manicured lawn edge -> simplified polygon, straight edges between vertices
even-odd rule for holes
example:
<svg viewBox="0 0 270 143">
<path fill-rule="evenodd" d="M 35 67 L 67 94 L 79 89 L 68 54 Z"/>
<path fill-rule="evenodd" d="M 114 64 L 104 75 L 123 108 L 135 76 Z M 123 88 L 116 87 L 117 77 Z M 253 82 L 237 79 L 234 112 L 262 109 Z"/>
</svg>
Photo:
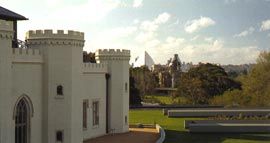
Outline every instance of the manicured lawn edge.
<svg viewBox="0 0 270 143">
<path fill-rule="evenodd" d="M 156 124 L 156 129 L 159 134 L 160 134 L 160 138 L 158 139 L 156 143 L 163 143 L 165 141 L 166 135 L 166 134 L 163 128 L 158 124 Z"/>
</svg>

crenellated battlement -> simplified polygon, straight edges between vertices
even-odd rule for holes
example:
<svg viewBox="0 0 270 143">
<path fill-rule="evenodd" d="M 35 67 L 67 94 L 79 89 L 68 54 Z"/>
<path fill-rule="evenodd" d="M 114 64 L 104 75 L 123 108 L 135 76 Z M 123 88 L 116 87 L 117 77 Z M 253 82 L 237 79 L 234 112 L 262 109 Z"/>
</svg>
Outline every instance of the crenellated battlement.
<svg viewBox="0 0 270 143">
<path fill-rule="evenodd" d="M 0 30 L 7 31 L 13 31 L 13 23 L 10 21 L 0 20 Z"/>
<path fill-rule="evenodd" d="M 83 72 L 84 74 L 93 73 L 107 73 L 108 71 L 107 64 L 103 63 L 98 64 L 96 63 L 83 63 Z"/>
<path fill-rule="evenodd" d="M 43 62 L 43 58 L 41 54 L 41 51 L 38 49 L 27 49 L 17 48 L 13 48 L 12 55 L 12 59 L 13 63 L 41 63 Z"/>
<path fill-rule="evenodd" d="M 61 39 L 84 40 L 84 34 L 83 32 L 79 32 L 70 30 L 69 29 L 67 33 L 64 32 L 64 30 L 57 30 L 56 34 L 55 32 L 54 34 L 53 30 L 31 30 L 26 33 L 26 39 Z"/>
<path fill-rule="evenodd" d="M 71 45 L 83 47 L 84 45 L 84 33 L 70 30 L 69 29 L 67 33 L 64 32 L 64 30 L 56 30 L 58 31 L 54 33 L 53 30 L 31 30 L 26 33 L 26 40 L 28 45 Z"/>
<path fill-rule="evenodd" d="M 129 60 L 130 56 L 130 50 L 126 50 L 122 49 L 123 50 L 117 49 L 100 49 L 96 51 L 95 55 L 97 60 L 101 59 L 105 59 L 120 60 Z"/>
<path fill-rule="evenodd" d="M 118 49 L 99 49 L 95 52 L 98 53 L 100 55 L 130 55 L 130 50 Z"/>
<path fill-rule="evenodd" d="M 0 38 L 5 38 L 12 39 L 13 33 L 13 23 L 10 21 L 0 20 Z"/>
</svg>

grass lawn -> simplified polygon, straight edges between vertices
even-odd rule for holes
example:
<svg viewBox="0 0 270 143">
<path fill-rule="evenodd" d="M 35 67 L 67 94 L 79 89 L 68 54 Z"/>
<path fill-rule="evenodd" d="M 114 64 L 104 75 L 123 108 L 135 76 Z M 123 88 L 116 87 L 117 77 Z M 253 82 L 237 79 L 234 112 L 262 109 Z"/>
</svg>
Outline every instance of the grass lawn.
<svg viewBox="0 0 270 143">
<path fill-rule="evenodd" d="M 153 102 L 162 104 L 166 105 L 170 105 L 173 104 L 173 100 L 171 96 L 169 95 L 145 95 L 143 100 L 145 101 L 143 102 L 151 102 L 149 103 Z M 183 97 L 177 97 L 177 100 L 183 101 L 180 103 L 184 104 L 183 103 L 187 102 L 185 98 Z"/>
<path fill-rule="evenodd" d="M 183 123 L 185 119 L 195 119 L 193 118 L 168 118 L 167 116 L 163 116 L 162 111 L 163 110 L 145 110 L 137 109 L 135 110 L 130 110 L 129 114 L 130 116 L 129 123 L 132 124 L 142 123 L 145 124 L 151 124 L 156 123 L 162 126 L 165 130 L 166 134 L 166 138 L 165 143 L 270 143 L 270 133 L 268 134 L 238 134 L 234 133 L 230 134 L 212 133 L 206 133 L 200 134 L 190 133 L 185 130 L 183 126 Z"/>
<path fill-rule="evenodd" d="M 159 95 L 145 95 L 145 96 L 144 100 L 150 102 L 157 102 L 163 104 L 168 104 L 166 105 L 171 104 L 173 103 L 172 98 L 168 95 L 163 95 L 165 96 Z"/>
</svg>

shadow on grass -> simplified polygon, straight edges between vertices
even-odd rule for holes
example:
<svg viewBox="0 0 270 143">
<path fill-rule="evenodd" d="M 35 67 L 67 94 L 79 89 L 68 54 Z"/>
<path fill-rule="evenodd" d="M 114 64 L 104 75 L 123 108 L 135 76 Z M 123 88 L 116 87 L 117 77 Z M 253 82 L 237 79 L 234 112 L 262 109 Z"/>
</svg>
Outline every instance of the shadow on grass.
<svg viewBox="0 0 270 143">
<path fill-rule="evenodd" d="M 259 141 L 263 141 L 267 142 L 270 141 L 270 134 L 247 134 L 227 133 L 190 133 L 185 131 L 165 130 L 166 134 L 166 138 L 165 143 L 221 143 L 226 140 L 228 140 L 226 141 L 233 140 L 230 142 L 235 143 L 235 142 L 242 143 L 246 142 L 250 143 L 254 142 L 255 143 Z M 238 140 L 240 141 L 235 141 Z"/>
</svg>

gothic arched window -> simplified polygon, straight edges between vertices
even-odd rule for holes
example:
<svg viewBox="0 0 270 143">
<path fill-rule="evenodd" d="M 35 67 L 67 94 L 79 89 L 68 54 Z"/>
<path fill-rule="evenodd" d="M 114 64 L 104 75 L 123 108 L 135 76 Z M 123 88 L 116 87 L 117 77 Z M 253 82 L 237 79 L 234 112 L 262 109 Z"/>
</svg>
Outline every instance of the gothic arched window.
<svg viewBox="0 0 270 143">
<path fill-rule="evenodd" d="M 30 137 L 30 107 L 26 99 L 24 98 L 22 98 L 18 103 L 16 106 L 15 121 L 15 143 L 29 143 Z"/>
</svg>

